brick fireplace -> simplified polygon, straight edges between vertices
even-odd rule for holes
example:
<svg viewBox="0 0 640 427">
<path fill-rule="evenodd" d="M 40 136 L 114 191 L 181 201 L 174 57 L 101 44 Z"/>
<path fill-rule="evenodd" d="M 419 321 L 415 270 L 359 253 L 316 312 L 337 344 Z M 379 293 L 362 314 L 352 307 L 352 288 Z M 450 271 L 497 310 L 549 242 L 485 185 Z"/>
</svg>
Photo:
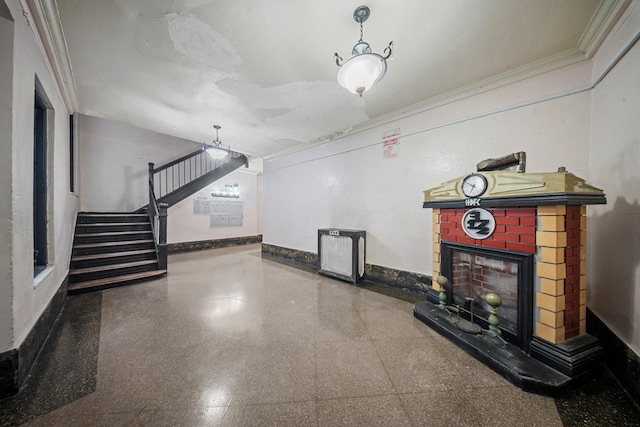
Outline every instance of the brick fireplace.
<svg viewBox="0 0 640 427">
<path fill-rule="evenodd" d="M 417 304 L 414 311 L 416 316 L 460 345 L 522 387 L 533 391 L 550 392 L 589 372 L 600 363 L 602 348 L 597 340 L 586 333 L 586 205 L 607 203 L 603 192 L 570 173 L 563 171 L 552 173 L 524 173 L 500 171 L 476 173 L 447 182 L 425 192 L 424 208 L 433 209 L 433 293 L 429 301 Z M 497 308 L 501 334 L 508 344 L 459 331 L 455 326 L 459 319 L 472 321 L 487 331 L 490 306 L 483 300 L 489 292 L 500 295 L 503 304 Z M 444 275 L 449 281 L 444 287 L 447 311 L 443 312 L 443 306 L 434 294 L 442 289 L 435 279 Z M 495 360 L 495 353 L 505 352 L 506 359 L 516 357 L 518 367 L 504 367 L 503 360 Z M 521 364 L 530 362 L 534 364 L 524 370 Z M 491 342 L 501 350 L 491 349 Z M 535 374 L 546 369 L 550 372 Z"/>
</svg>

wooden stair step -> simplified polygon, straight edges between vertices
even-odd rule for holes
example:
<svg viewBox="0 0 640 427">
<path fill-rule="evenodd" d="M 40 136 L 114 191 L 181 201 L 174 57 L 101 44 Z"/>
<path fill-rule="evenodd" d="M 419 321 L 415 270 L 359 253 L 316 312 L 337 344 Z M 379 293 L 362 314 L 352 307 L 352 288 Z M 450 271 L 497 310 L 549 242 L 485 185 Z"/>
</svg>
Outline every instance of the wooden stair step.
<svg viewBox="0 0 640 427">
<path fill-rule="evenodd" d="M 149 243 L 153 243 L 155 241 L 152 239 L 147 239 L 143 240 L 123 241 L 110 242 L 88 243 L 78 244 L 74 245 L 74 249 L 85 249 L 103 247 L 132 245 Z"/>
<path fill-rule="evenodd" d="M 96 279 L 82 282 L 72 283 L 68 285 L 68 292 L 71 294 L 103 289 L 119 286 L 131 282 L 136 281 L 151 280 L 157 278 L 159 278 L 167 273 L 167 270 L 156 270 L 151 271 L 122 275 L 114 276 L 108 278 Z"/>
<path fill-rule="evenodd" d="M 140 261 L 126 263 L 114 264 L 92 267 L 83 268 L 70 270 L 69 274 L 72 275 L 94 273 L 105 271 L 114 270 L 125 268 L 143 266 L 157 263 L 157 260 L 146 260 Z"/>
<path fill-rule="evenodd" d="M 72 257 L 71 261 L 84 261 L 101 259 L 105 258 L 124 257 L 124 256 L 139 255 L 154 253 L 157 252 L 153 249 L 147 249 L 143 250 L 126 251 L 116 252 L 111 252 L 107 253 L 90 255 L 76 256 Z"/>
<path fill-rule="evenodd" d="M 103 223 L 85 223 L 87 224 L 81 223 L 77 224 L 78 227 L 108 227 L 131 226 L 136 226 L 147 225 L 151 222 L 105 222 Z"/>
<path fill-rule="evenodd" d="M 93 233 L 76 234 L 76 237 L 84 238 L 89 237 L 100 237 L 117 236 L 121 236 L 135 234 L 150 234 L 153 232 L 150 230 L 142 230 L 138 231 L 113 232 Z"/>
<path fill-rule="evenodd" d="M 146 216 L 146 217 L 150 216 L 148 214 L 134 213 L 80 213 L 77 215 L 84 217 L 142 217 Z"/>
</svg>

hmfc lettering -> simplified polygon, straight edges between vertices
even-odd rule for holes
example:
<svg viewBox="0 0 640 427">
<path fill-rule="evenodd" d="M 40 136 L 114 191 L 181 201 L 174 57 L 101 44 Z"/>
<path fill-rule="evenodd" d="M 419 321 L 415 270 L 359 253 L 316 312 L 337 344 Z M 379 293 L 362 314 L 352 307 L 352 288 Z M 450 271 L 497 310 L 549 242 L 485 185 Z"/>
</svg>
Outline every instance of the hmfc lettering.
<svg viewBox="0 0 640 427">
<path fill-rule="evenodd" d="M 480 206 L 481 202 L 481 199 L 479 198 L 468 198 L 470 199 L 465 199 L 465 206 L 469 207 L 472 206 Z"/>
</svg>

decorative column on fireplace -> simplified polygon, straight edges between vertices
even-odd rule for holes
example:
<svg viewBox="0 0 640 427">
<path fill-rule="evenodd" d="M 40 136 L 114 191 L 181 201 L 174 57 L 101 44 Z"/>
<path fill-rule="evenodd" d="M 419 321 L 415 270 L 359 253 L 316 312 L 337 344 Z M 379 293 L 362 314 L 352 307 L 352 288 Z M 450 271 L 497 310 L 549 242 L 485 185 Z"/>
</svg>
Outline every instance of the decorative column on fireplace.
<svg viewBox="0 0 640 427">
<path fill-rule="evenodd" d="M 487 330 L 487 321 L 491 308 L 484 299 L 488 293 L 499 294 L 503 305 L 497 309 L 502 336 L 508 343 L 504 350 L 509 353 L 507 359 L 518 352 L 525 362 L 536 362 L 530 368 L 535 378 L 540 363 L 559 374 L 552 380 L 528 379 L 532 374 L 525 369 L 504 367 L 502 361 L 484 360 L 495 369 L 505 369 L 504 376 L 524 388 L 542 392 L 553 390 L 590 371 L 601 362 L 602 348 L 596 338 L 586 334 L 586 205 L 607 203 L 603 192 L 561 168 L 557 173 L 524 173 L 501 171 L 475 173 L 449 181 L 424 192 L 425 199 L 423 207 L 433 209 L 433 290 L 439 292 L 440 286 L 436 280 L 440 274 L 450 280 L 446 288 L 448 304 L 457 317 L 472 321 Z M 495 350 L 482 351 L 488 340 L 462 334 L 451 328 L 452 321 L 443 322 L 444 316 L 434 315 L 429 302 L 415 304 L 415 315 L 426 323 L 448 336 L 479 359 L 486 359 L 483 353 L 497 354 Z"/>
</svg>

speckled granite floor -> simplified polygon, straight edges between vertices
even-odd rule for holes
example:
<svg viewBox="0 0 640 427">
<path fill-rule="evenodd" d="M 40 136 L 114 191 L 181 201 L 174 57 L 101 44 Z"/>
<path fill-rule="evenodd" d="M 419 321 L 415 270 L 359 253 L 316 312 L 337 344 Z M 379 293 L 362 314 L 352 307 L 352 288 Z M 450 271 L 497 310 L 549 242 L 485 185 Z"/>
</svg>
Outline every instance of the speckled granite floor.
<svg viewBox="0 0 640 427">
<path fill-rule="evenodd" d="M 0 402 L 0 425 L 64 426 L 129 425 L 329 426 L 333 425 L 366 426 L 627 426 L 640 425 L 640 413 L 607 371 L 556 400 L 521 391 L 413 318 L 411 296 L 370 284 L 357 287 L 261 258 L 259 244 L 170 256 L 169 276 L 156 281 L 70 298 L 23 391 L 17 396 Z"/>
<path fill-rule="evenodd" d="M 69 298 L 46 343 L 35 363 L 19 395 L 0 401 L 0 426 L 17 426 L 28 422 L 42 415 L 47 414 L 95 391 L 98 360 L 98 348 L 100 332 L 101 304 L 101 293 L 92 293 Z"/>
</svg>

